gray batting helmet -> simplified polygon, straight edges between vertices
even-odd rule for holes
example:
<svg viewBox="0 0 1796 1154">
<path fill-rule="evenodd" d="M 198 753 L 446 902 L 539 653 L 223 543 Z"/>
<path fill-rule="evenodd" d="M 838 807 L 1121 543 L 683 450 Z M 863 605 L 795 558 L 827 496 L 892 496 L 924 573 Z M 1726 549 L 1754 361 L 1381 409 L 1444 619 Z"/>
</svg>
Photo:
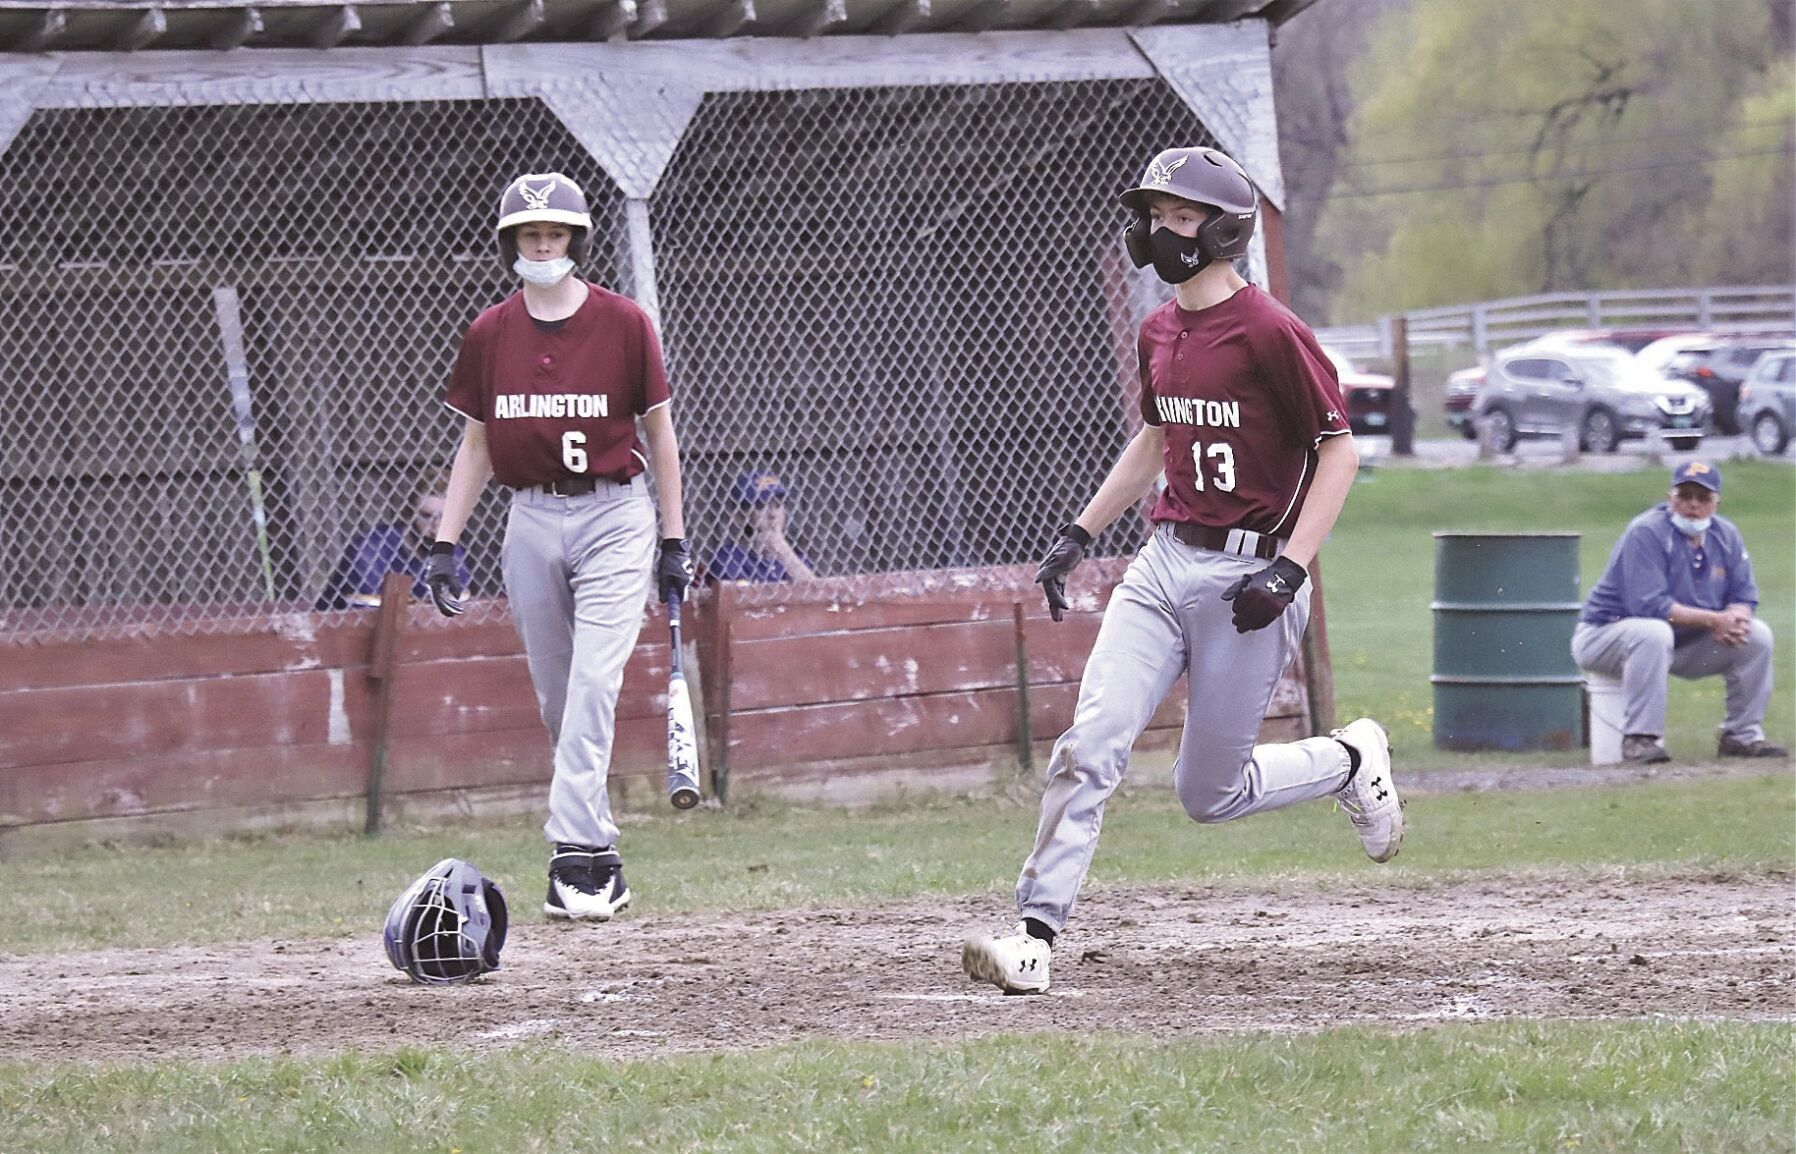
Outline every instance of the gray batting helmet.
<svg viewBox="0 0 1796 1154">
<path fill-rule="evenodd" d="M 450 857 L 433 866 L 401 893 L 388 912 L 383 933 L 385 949 L 391 963 L 419 983 L 448 984 L 467 981 L 499 967 L 499 957 L 506 935 L 508 919 L 505 902 L 498 886 L 469 863 Z"/>
<path fill-rule="evenodd" d="M 1134 215 L 1124 234 L 1126 247 L 1136 267 L 1145 267 L 1153 260 L 1147 244 L 1152 230 L 1148 211 L 1153 194 L 1172 195 L 1216 209 L 1218 213 L 1198 230 L 1199 250 L 1210 260 L 1233 260 L 1246 254 L 1257 218 L 1258 196 L 1243 168 L 1220 150 L 1200 148 L 1170 148 L 1158 154 L 1149 164 L 1139 184 L 1121 194 L 1121 203 Z"/>
<path fill-rule="evenodd" d="M 584 261 L 593 227 L 587 200 L 579 185 L 562 173 L 521 175 L 510 184 L 502 195 L 496 232 L 504 266 L 510 267 L 517 258 L 516 242 L 510 231 L 520 225 L 533 222 L 563 224 L 574 230 L 567 255 L 577 263 Z"/>
</svg>

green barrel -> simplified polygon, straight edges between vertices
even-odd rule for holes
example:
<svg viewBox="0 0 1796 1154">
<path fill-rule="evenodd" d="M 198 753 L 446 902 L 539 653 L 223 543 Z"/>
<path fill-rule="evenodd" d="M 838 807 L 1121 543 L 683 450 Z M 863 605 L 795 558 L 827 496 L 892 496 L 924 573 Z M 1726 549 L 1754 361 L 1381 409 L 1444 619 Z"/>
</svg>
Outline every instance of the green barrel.
<svg viewBox="0 0 1796 1154">
<path fill-rule="evenodd" d="M 1437 747 L 1461 750 L 1569 749 L 1580 744 L 1582 729 L 1582 676 L 1568 650 L 1580 608 L 1578 533 L 1483 534 L 1435 532 L 1434 669 L 1434 737 Z"/>
</svg>

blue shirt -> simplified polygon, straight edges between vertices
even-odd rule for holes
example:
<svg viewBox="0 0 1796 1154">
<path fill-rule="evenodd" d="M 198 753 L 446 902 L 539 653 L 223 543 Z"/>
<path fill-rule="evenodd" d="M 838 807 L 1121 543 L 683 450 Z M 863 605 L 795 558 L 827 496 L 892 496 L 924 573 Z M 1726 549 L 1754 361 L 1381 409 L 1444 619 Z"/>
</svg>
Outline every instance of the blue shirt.
<svg viewBox="0 0 1796 1154">
<path fill-rule="evenodd" d="M 1587 598 L 1579 620 L 1590 625 L 1606 625 L 1625 618 L 1667 619 L 1673 602 L 1709 610 L 1721 610 L 1732 604 L 1758 605 L 1758 594 L 1747 549 L 1738 528 L 1717 514 L 1702 538 L 1701 549 L 1695 548 L 1671 521 L 1669 503 L 1662 503 L 1635 518 L 1613 548 L 1604 573 Z M 1704 632 L 1701 628 L 1678 629 L 1679 639 L 1688 639 Z"/>
<path fill-rule="evenodd" d="M 425 597 L 428 592 L 425 580 L 426 556 L 408 546 L 406 527 L 399 525 L 375 525 L 359 534 L 346 548 L 317 605 L 320 610 L 370 607 L 375 604 L 386 574 L 392 572 L 409 574 L 413 579 L 413 597 Z M 455 551 L 457 582 L 464 591 L 470 587 L 471 579 L 466 567 L 465 552 L 459 544 Z"/>
<path fill-rule="evenodd" d="M 706 566 L 706 576 L 714 581 L 781 582 L 792 580 L 790 575 L 778 559 L 756 553 L 734 543 L 729 543 L 717 548 Z"/>
</svg>

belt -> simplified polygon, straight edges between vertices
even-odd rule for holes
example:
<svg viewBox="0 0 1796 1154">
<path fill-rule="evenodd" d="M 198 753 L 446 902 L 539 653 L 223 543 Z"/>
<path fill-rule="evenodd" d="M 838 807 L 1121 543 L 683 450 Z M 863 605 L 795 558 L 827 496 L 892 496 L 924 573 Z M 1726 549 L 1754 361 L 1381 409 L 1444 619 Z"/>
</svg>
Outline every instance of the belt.
<svg viewBox="0 0 1796 1154">
<path fill-rule="evenodd" d="M 1183 522 L 1167 522 L 1174 538 L 1187 545 L 1214 551 L 1272 560 L 1279 555 L 1285 543 L 1283 539 L 1240 529 L 1220 529 Z"/>
<path fill-rule="evenodd" d="M 594 492 L 603 479 L 590 476 L 572 476 L 532 487 L 542 493 L 562 497 L 584 496 Z"/>
</svg>

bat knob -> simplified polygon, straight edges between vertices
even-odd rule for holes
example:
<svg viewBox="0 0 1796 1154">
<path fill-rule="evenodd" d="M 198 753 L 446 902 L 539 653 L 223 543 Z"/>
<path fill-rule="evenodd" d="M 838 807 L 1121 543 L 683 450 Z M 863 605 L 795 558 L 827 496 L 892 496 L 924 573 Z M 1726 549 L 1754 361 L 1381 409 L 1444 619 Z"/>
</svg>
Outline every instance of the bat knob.
<svg viewBox="0 0 1796 1154">
<path fill-rule="evenodd" d="M 670 802 L 676 810 L 687 810 L 695 807 L 700 799 L 698 791 L 690 788 L 682 788 L 670 793 Z"/>
</svg>

